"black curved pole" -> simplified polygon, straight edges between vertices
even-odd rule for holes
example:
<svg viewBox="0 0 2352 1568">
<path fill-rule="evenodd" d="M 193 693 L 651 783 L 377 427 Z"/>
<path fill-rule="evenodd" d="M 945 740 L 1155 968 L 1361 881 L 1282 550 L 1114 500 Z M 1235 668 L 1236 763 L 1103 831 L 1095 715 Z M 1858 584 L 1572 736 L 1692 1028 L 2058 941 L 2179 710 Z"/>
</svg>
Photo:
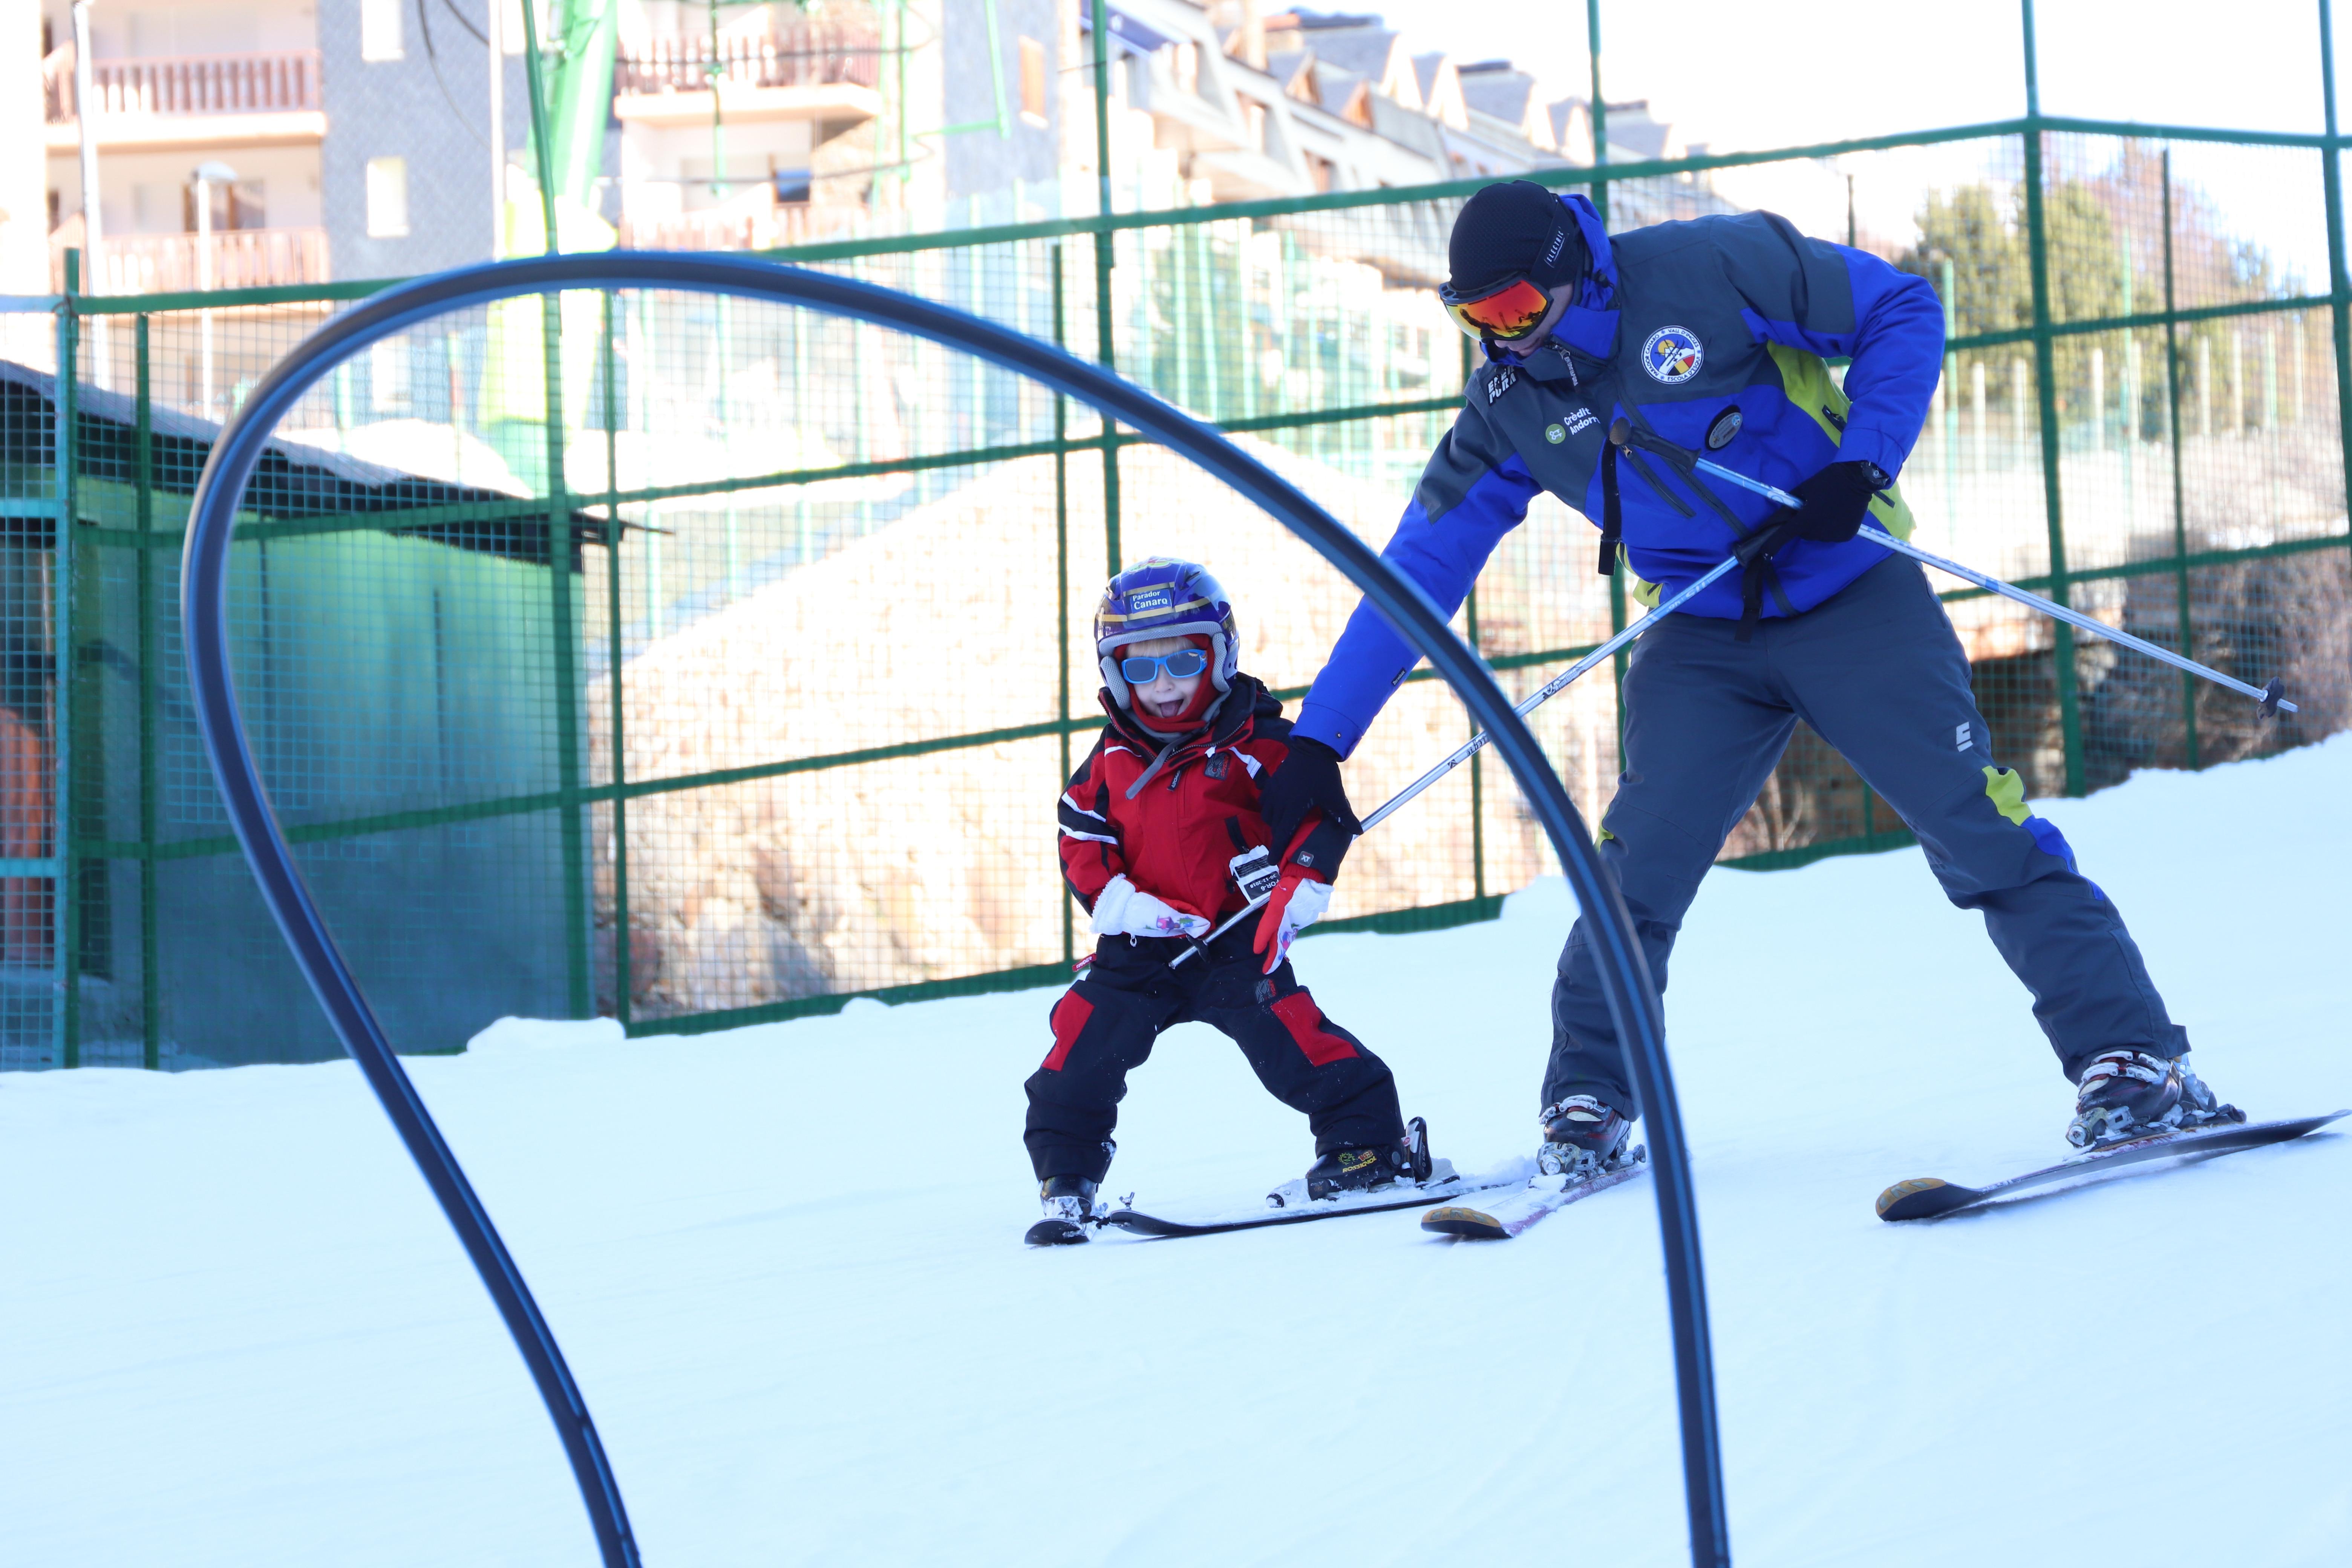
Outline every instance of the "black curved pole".
<svg viewBox="0 0 2352 1568">
<path fill-rule="evenodd" d="M 508 299 L 572 289 L 664 289 L 713 293 L 803 307 L 894 329 L 985 360 L 1082 402 L 1191 460 L 1283 522 L 1351 581 L 1451 687 L 1486 729 L 1550 838 L 1595 941 L 1607 1007 L 1628 1051 L 1652 1145 L 1675 1358 L 1691 1556 L 1696 1568 L 1728 1568 L 1729 1554 L 1703 1273 L 1686 1146 L 1664 1047 L 1662 1006 L 1617 888 L 1601 871 L 1580 816 L 1530 733 L 1485 666 L 1428 598 L 1303 492 L 1217 432 L 1115 374 L 987 320 L 850 279 L 737 256 L 617 251 L 498 262 L 441 274 L 384 292 L 321 328 L 266 375 L 210 454 L 193 504 L 181 593 L 189 670 L 200 725 L 230 817 L 274 916 L 338 1035 L 369 1080 L 467 1249 L 531 1370 L 560 1432 L 609 1565 L 637 1562 L 618 1491 L 585 1405 L 521 1277 L 397 1060 L 313 904 L 270 807 L 241 724 L 227 655 L 226 574 L 236 507 L 272 429 L 310 387 L 373 342 L 439 314 Z"/>
</svg>

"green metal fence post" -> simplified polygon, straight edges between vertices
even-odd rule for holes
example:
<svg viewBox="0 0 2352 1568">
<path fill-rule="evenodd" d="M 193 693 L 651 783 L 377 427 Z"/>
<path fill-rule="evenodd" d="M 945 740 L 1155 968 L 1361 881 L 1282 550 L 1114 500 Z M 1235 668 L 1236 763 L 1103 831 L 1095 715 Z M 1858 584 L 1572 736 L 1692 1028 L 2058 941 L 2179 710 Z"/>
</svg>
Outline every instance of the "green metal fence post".
<svg viewBox="0 0 2352 1568">
<path fill-rule="evenodd" d="M 2180 654 L 2194 658 L 2193 634 L 2185 524 L 2185 495 L 2179 399 L 2180 369 L 2176 313 L 2176 274 L 2169 146 L 2161 154 L 2164 289 L 2168 429 L 2170 442 L 2174 532 L 2177 626 Z M 2197 714 L 2198 679 L 2185 671 L 2181 675 L 2186 766 L 2193 771 L 2200 767 Z"/>
<path fill-rule="evenodd" d="M 2033 0 L 2021 0 L 2028 109 L 2025 121 L 2024 162 L 2034 345 L 2049 558 L 2048 595 L 2062 606 L 2070 603 L 2062 506 L 2061 459 L 2048 266 L 2048 237 L 2043 195 L 2044 165 L 2035 41 Z M 2080 795 L 2085 789 L 2073 627 L 2054 622 L 2053 669 L 2060 707 L 2064 764 L 2064 795 Z"/>
<path fill-rule="evenodd" d="M 156 640 L 153 570 L 153 488 L 150 316 L 142 311 L 135 318 L 136 526 L 141 536 L 134 549 L 137 598 L 136 620 L 138 692 L 140 960 L 142 1066 L 149 1070 L 160 1069 L 160 1023 L 158 880 L 154 850 L 159 840 L 156 733 Z"/>
<path fill-rule="evenodd" d="M 1609 163 L 1605 102 L 1602 87 L 1600 0 L 1587 0 L 1587 13 L 1594 174 L 1599 176 Z M 1624 584 L 1625 571 L 1621 559 L 1608 579 L 1612 636 L 1622 631 L 1628 623 L 1628 601 Z M 1621 649 L 1612 658 L 1612 680 L 1621 757 L 1624 725 L 1623 686 L 1629 666 L 1629 652 Z M 1596 177 L 1590 185 L 1591 198 L 1603 228 L 1607 227 L 1610 213 L 1610 189 L 1605 178 Z M 1471 367 L 1465 353 L 1465 384 Z"/>
<path fill-rule="evenodd" d="M 1486 896 L 1483 819 L 1483 759 L 1484 750 L 1472 755 L 1470 765 L 1471 813 L 1473 841 L 1474 899 L 1483 901 Z M 1465 627 L 1469 645 L 1473 651 L 1482 653 L 1478 624 L 1478 594 L 1474 583 L 1465 598 Z M 1474 735 L 1478 728 L 1474 721 L 1469 728 Z"/>
<path fill-rule="evenodd" d="M 1056 714 L 1059 726 L 1059 768 L 1055 784 L 1057 792 L 1065 789 L 1073 771 L 1070 725 L 1072 666 L 1069 574 L 1067 403 L 1058 392 L 1053 396 L 1055 509 L 1056 533 L 1056 588 L 1055 615 L 1059 664 Z M 1050 245 L 1052 332 L 1056 347 L 1066 347 L 1066 301 L 1063 245 L 1057 240 Z M 1066 889 L 1061 901 L 1064 963 L 1075 963 L 1075 901 Z M 1105 462 L 1114 459 L 1115 449 L 1105 447 Z"/>
<path fill-rule="evenodd" d="M 593 981 L 588 950 L 591 913 L 587 898 L 585 837 L 578 795 L 582 779 L 576 629 L 572 600 L 571 506 L 565 466 L 562 392 L 561 295 L 541 296 L 544 356 L 542 412 L 546 421 L 549 473 L 546 542 L 550 582 L 558 783 L 566 803 L 558 808 L 562 868 L 567 968 L 567 1001 L 572 1018 L 593 1016 Z"/>
<path fill-rule="evenodd" d="M 1941 384 L 1937 393 L 1943 404 L 1941 466 L 1943 469 L 1947 525 L 1951 526 L 1958 519 L 1958 381 L 1957 354 L 1948 352 L 1943 362 Z M 1948 342 L 1957 335 L 1957 300 L 1955 262 L 1948 255 L 1942 259 L 1939 269 L 1945 331 Z"/>
<path fill-rule="evenodd" d="M 622 416 L 617 397 L 614 291 L 607 289 L 602 295 L 603 385 L 606 442 L 606 524 L 610 767 L 612 796 L 612 852 L 614 886 L 614 1016 L 625 1028 L 629 1023 L 633 981 L 629 903 L 625 707 L 623 590 L 621 584 L 625 529 L 618 508 L 617 439 Z"/>
<path fill-rule="evenodd" d="M 2352 272 L 2347 272 L 2338 116 L 2334 66 L 2331 0 L 2318 0 L 2326 143 L 2322 154 L 2330 272 L 2330 297 L 2340 442 L 2347 502 L 2347 538 L 2352 538 Z"/>
<path fill-rule="evenodd" d="M 66 257 L 66 286 L 58 314 L 55 418 L 56 489 L 60 503 L 53 521 L 50 653 L 51 691 L 48 718 L 53 788 L 49 862 L 52 874 L 51 922 L 56 996 L 52 1016 L 53 1050 L 62 1068 L 80 1066 L 76 888 L 79 863 L 76 858 L 71 731 L 73 670 L 73 535 L 79 507 L 78 406 L 80 251 L 69 247 Z"/>
<path fill-rule="evenodd" d="M 1105 370 L 1115 369 L 1113 275 L 1116 235 L 1108 221 L 1113 215 L 1113 191 L 1109 163 L 1109 120 L 1108 11 L 1105 0 L 1090 0 L 1097 171 L 1098 226 L 1094 232 L 1097 357 Z M 1115 423 L 1107 417 L 1102 420 L 1105 441 L 1101 455 L 1108 574 L 1116 576 L 1122 565 L 1118 461 Z"/>
</svg>

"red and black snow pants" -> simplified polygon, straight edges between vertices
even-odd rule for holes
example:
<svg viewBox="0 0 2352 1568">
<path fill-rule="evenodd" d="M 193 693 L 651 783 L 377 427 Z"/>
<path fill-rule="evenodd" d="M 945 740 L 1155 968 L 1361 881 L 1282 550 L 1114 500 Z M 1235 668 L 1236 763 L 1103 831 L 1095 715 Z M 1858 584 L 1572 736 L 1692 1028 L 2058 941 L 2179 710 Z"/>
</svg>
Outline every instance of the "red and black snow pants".
<svg viewBox="0 0 2352 1568">
<path fill-rule="evenodd" d="M 1206 954 L 1172 970 L 1167 965 L 1186 944 L 1176 939 L 1102 938 L 1095 960 L 1050 1011 L 1053 1047 L 1026 1084 L 1029 1105 L 1024 1139 L 1039 1180 L 1066 1174 L 1100 1182 L 1115 1148 L 1111 1138 L 1128 1073 L 1146 1061 L 1160 1034 L 1188 1020 L 1208 1024 L 1236 1043 L 1265 1088 L 1285 1104 L 1307 1115 L 1318 1152 L 1393 1143 L 1404 1136 L 1397 1093 L 1390 1069 L 1354 1036 L 1325 1017 L 1287 962 L 1267 976 L 1249 945 L 1255 922 L 1244 922 L 1211 945 Z"/>
</svg>

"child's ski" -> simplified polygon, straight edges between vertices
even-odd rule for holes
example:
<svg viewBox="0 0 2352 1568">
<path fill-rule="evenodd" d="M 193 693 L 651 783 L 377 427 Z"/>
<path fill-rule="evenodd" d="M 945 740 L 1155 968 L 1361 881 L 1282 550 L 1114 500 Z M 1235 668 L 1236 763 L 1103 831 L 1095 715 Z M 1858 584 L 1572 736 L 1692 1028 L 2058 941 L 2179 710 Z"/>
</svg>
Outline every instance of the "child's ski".
<svg viewBox="0 0 2352 1568">
<path fill-rule="evenodd" d="M 1423 1230 L 1459 1239 L 1486 1240 L 1514 1238 L 1550 1214 L 1593 1194 L 1643 1174 L 1648 1169 L 1645 1148 L 1635 1146 L 1622 1163 L 1591 1176 L 1580 1178 L 1538 1175 L 1523 1189 L 1482 1209 L 1451 1204 L 1432 1209 L 1420 1222 Z"/>
<path fill-rule="evenodd" d="M 1124 1206 L 1113 1211 L 1101 1222 L 1138 1235 L 1159 1237 L 1192 1237 L 1421 1207 L 1435 1197 L 1467 1194 L 1518 1184 L 1526 1179 L 1525 1163 L 1509 1173 L 1466 1180 L 1454 1173 L 1448 1162 L 1440 1160 L 1429 1181 L 1414 1185 L 1399 1184 L 1319 1201 L 1293 1201 L 1280 1207 L 1265 1207 L 1186 1221 L 1156 1216 Z"/>
<path fill-rule="evenodd" d="M 1878 1217 L 1890 1222 L 1930 1218 L 1971 1208 L 2020 1190 L 2102 1173 L 2116 1167 L 2161 1159 L 2216 1155 L 2294 1140 L 2352 1112 L 2341 1110 L 2318 1116 L 2260 1123 L 2219 1126 L 2128 1140 L 2078 1154 L 2057 1163 L 1994 1183 L 1980 1190 L 1931 1177 L 1909 1179 L 1886 1188 L 1876 1200 Z"/>
</svg>

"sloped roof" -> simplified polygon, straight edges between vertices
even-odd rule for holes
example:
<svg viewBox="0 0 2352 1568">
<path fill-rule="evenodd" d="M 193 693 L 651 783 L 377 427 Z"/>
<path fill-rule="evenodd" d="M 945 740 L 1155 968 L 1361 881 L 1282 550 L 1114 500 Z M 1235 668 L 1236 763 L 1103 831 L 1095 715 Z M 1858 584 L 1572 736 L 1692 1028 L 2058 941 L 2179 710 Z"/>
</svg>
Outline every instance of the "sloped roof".
<svg viewBox="0 0 2352 1568">
<path fill-rule="evenodd" d="M 1390 81 L 1399 50 L 1399 34 L 1380 25 L 1379 18 L 1347 18 L 1344 25 L 1336 22 L 1314 26 L 1304 37 L 1320 60 L 1369 78 L 1377 89 Z M 1418 102 L 1408 107 L 1420 108 Z"/>
<path fill-rule="evenodd" d="M 297 441 L 273 440 L 266 446 L 247 489 L 243 508 L 271 521 L 391 514 L 428 507 L 498 503 L 501 511 L 481 519 L 387 529 L 460 548 L 542 564 L 548 561 L 546 513 L 518 515 L 511 510 L 517 497 L 495 490 L 431 479 Z M 138 483 L 135 400 L 129 395 L 79 384 L 75 389 L 77 471 L 89 478 L 128 485 Z M 0 359 L 0 461 L 35 468 L 54 467 L 56 460 L 55 375 Z M 159 492 L 191 494 L 224 426 L 163 405 L 152 405 L 150 413 L 150 479 Z M 604 521 L 579 510 L 572 513 L 572 565 L 577 570 L 581 541 L 604 538 Z"/>
<path fill-rule="evenodd" d="M 1612 148 L 1624 148 L 1640 153 L 1644 159 L 1660 159 L 1665 157 L 1671 125 L 1652 118 L 1647 99 L 1607 105 L 1607 134 Z"/>
<path fill-rule="evenodd" d="M 1370 130 L 1386 139 L 1442 163 L 1446 156 L 1438 123 L 1416 110 L 1398 103 L 1385 94 L 1370 93 L 1366 100 L 1371 115 Z"/>
<path fill-rule="evenodd" d="M 1315 75 L 1320 96 L 1320 108 L 1366 129 L 1372 125 L 1371 111 L 1367 101 L 1371 95 L 1369 80 L 1360 74 L 1318 60 Z"/>
<path fill-rule="evenodd" d="M 1530 74 L 1514 68 L 1507 60 L 1490 60 L 1456 67 L 1465 102 L 1471 108 L 1507 122 L 1518 123 L 1525 120 L 1538 84 Z"/>
<path fill-rule="evenodd" d="M 1321 66 L 1312 49 L 1300 48 L 1278 52 L 1268 51 L 1266 71 L 1283 89 L 1286 96 L 1310 103 L 1320 103 L 1318 81 Z"/>
</svg>

